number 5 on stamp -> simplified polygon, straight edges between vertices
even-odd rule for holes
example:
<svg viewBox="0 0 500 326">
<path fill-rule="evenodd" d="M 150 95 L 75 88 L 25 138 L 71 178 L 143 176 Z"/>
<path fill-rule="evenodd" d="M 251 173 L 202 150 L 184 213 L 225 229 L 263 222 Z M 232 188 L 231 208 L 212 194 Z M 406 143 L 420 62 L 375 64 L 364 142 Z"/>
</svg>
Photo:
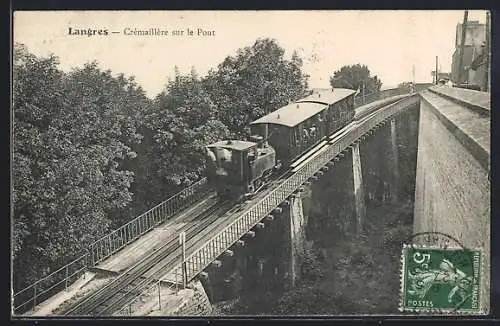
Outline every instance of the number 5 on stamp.
<svg viewBox="0 0 500 326">
<path fill-rule="evenodd" d="M 402 255 L 401 296 L 400 311 L 419 311 L 451 313 L 480 313 L 480 297 L 481 255 L 480 251 L 434 247 L 409 246 L 404 245 Z"/>
</svg>

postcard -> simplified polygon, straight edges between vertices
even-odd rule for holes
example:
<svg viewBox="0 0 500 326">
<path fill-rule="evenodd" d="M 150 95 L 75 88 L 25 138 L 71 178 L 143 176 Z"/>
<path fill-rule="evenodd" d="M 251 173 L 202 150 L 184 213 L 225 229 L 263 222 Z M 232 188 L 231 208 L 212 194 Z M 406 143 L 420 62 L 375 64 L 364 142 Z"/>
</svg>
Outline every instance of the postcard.
<svg viewBox="0 0 500 326">
<path fill-rule="evenodd" d="M 12 69 L 12 267 L 12 316 L 24 318 L 102 316 L 127 317 L 212 316 L 426 316 L 487 315 L 490 310 L 490 210 L 490 19 L 487 10 L 425 10 L 165 11 L 14 11 L 13 16 Z"/>
</svg>

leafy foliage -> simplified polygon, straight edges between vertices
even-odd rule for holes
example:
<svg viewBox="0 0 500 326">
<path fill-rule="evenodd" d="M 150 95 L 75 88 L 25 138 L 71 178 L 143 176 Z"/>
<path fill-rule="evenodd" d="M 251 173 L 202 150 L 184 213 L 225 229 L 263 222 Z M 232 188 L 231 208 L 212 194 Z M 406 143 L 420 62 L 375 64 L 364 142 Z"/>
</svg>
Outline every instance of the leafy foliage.
<svg viewBox="0 0 500 326">
<path fill-rule="evenodd" d="M 365 65 L 356 64 L 354 65 L 348 65 L 344 66 L 339 70 L 334 72 L 333 76 L 330 77 L 330 85 L 333 87 L 343 88 L 347 88 L 355 90 L 361 90 L 364 83 L 365 90 L 365 94 L 369 94 L 375 92 L 379 92 L 382 85 L 381 80 L 376 76 L 371 76 L 368 67 Z"/>
<path fill-rule="evenodd" d="M 344 239 L 336 238 L 324 248 L 318 245 L 328 243 L 324 241 L 315 241 L 315 249 L 324 250 L 326 254 L 319 267 L 325 277 L 313 278 L 306 274 L 296 288 L 285 293 L 277 302 L 272 309 L 274 314 L 285 315 L 294 314 L 325 314 L 329 315 L 369 313 L 393 313 L 397 311 L 399 284 L 399 262 L 402 242 L 412 233 L 411 207 L 400 207 L 388 205 L 384 207 L 370 207 L 366 221 L 366 236 L 354 236 Z M 331 233 L 326 230 L 321 230 L 313 236 L 331 238 Z"/>
<path fill-rule="evenodd" d="M 258 39 L 252 46 L 239 49 L 235 57 L 229 56 L 219 65 L 217 70 L 211 71 L 205 81 L 214 103 L 219 109 L 219 118 L 229 129 L 234 135 L 245 136 L 244 130 L 248 124 L 261 116 L 305 95 L 307 87 L 307 76 L 301 71 L 302 61 L 297 53 L 293 53 L 291 60 L 285 60 L 284 51 L 274 40 L 266 39 Z"/>
<path fill-rule="evenodd" d="M 14 139 L 13 193 L 14 211 L 14 243 L 15 273 L 18 284 L 23 284 L 48 273 L 51 268 L 62 264 L 70 257 L 80 254 L 85 247 L 106 232 L 114 212 L 126 206 L 131 200 L 130 186 L 133 179 L 133 172 L 123 169 L 123 164 L 137 154 L 130 149 L 132 144 L 140 141 L 141 137 L 136 131 L 138 113 L 149 104 L 141 89 L 130 80 L 126 80 L 123 76 L 113 77 L 109 71 L 101 72 L 95 63 L 88 64 L 67 74 L 57 69 L 57 57 L 38 58 L 29 53 L 23 46 L 16 44 L 14 62 Z"/>
<path fill-rule="evenodd" d="M 217 113 L 216 108 L 202 82 L 194 71 L 188 76 L 177 75 L 174 81 L 168 84 L 167 88 L 156 97 L 153 108 L 145 117 L 145 127 L 150 138 L 150 146 L 146 149 L 151 165 L 151 188 L 154 192 L 163 194 L 172 193 L 198 180 L 203 174 L 205 159 L 204 145 L 224 138 L 229 134 L 225 125 L 216 119 Z M 154 193 L 149 194 L 154 197 Z"/>
<path fill-rule="evenodd" d="M 253 46 L 240 49 L 234 57 L 228 57 L 205 78 L 200 78 L 195 70 L 184 76 L 179 73 L 153 101 L 148 99 L 134 79 L 101 70 L 95 61 L 67 73 L 58 69 L 58 57 L 52 56 L 45 58 L 33 56 L 23 45 L 15 44 L 13 73 L 14 103 L 13 172 L 14 188 L 13 245 L 15 289 L 19 289 L 65 264 L 81 253 L 91 242 L 160 201 L 202 177 L 206 160 L 203 146 L 230 136 L 240 137 L 248 123 L 267 112 L 305 95 L 308 77 L 301 72 L 302 62 L 295 52 L 289 61 L 284 58 L 284 51 L 273 39 L 256 40 Z"/>
</svg>

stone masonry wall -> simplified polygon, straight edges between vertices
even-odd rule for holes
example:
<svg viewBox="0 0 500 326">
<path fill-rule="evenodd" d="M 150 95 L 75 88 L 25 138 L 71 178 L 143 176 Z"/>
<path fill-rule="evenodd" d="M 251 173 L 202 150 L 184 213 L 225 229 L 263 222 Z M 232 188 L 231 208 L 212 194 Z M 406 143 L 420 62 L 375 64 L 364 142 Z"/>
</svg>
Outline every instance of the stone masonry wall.
<svg viewBox="0 0 500 326">
<path fill-rule="evenodd" d="M 212 312 L 212 307 L 208 297 L 200 281 L 194 281 L 191 287 L 184 290 L 179 291 L 178 296 L 182 296 L 183 299 L 175 311 L 170 312 L 172 315 L 185 316 L 193 316 L 210 315 Z"/>
<path fill-rule="evenodd" d="M 420 111 L 420 124 L 418 144 L 417 172 L 415 198 L 414 232 L 441 232 L 449 235 L 460 241 L 466 248 L 481 249 L 485 255 L 483 260 L 484 264 L 481 294 L 483 310 L 489 305 L 490 235 L 490 205 L 491 207 L 489 172 L 466 145 L 463 140 L 463 136 L 471 126 L 471 121 L 477 121 L 478 125 L 489 130 L 489 125 L 480 117 L 469 111 L 426 91 L 422 96 Z M 444 122 L 448 120 L 457 123 L 453 126 Z M 462 120 L 464 124 L 460 125 Z"/>
</svg>

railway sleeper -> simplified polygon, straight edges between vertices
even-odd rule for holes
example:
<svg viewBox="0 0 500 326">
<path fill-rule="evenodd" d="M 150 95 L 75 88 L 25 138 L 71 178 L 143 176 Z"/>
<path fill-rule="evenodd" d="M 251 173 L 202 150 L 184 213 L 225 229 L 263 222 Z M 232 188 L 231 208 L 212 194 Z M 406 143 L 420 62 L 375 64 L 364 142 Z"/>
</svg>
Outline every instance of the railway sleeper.
<svg viewBox="0 0 500 326">
<path fill-rule="evenodd" d="M 118 293 L 121 293 L 127 295 L 136 296 L 140 294 L 141 294 L 142 290 L 141 292 L 140 286 L 139 289 L 134 289 L 133 287 L 131 288 L 124 288 L 119 290 Z"/>
</svg>

